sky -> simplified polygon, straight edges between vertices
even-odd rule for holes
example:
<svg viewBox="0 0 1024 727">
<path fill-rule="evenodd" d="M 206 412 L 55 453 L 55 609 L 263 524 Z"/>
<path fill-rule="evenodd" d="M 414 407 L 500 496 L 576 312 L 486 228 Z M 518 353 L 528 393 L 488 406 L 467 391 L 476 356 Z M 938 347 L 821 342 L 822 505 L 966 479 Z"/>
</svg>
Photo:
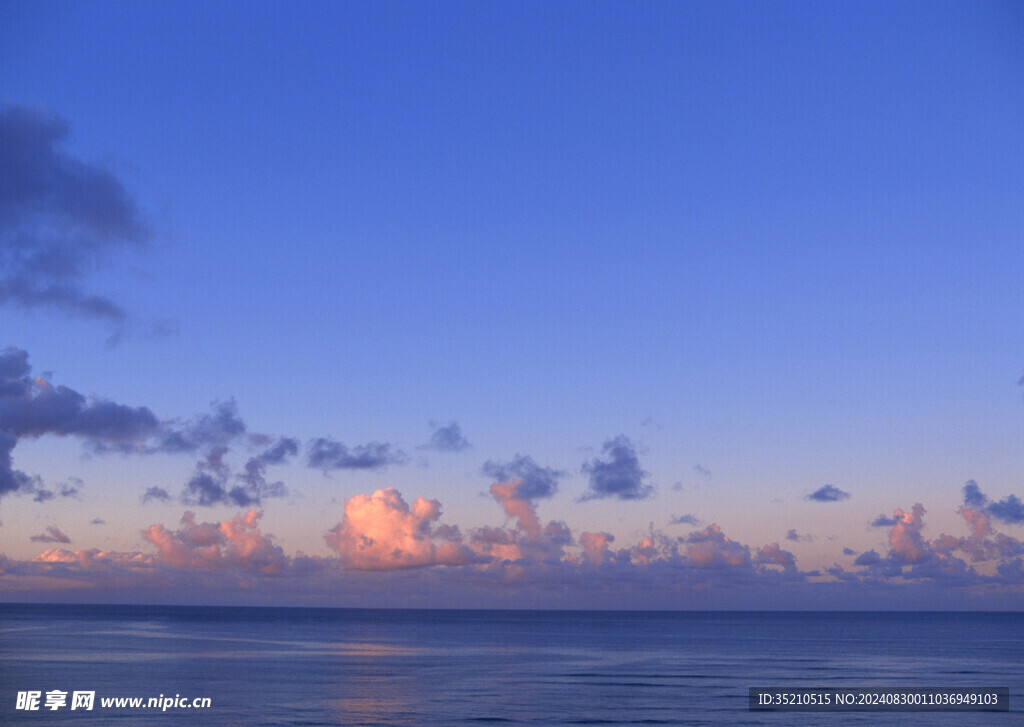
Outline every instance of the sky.
<svg viewBox="0 0 1024 727">
<path fill-rule="evenodd" d="M 1018 3 L 325 3 L 6 2 L 0 9 L 0 600 L 410 607 L 769 609 L 1021 609 L 1024 605 L 1024 204 L 1024 10 Z"/>
</svg>

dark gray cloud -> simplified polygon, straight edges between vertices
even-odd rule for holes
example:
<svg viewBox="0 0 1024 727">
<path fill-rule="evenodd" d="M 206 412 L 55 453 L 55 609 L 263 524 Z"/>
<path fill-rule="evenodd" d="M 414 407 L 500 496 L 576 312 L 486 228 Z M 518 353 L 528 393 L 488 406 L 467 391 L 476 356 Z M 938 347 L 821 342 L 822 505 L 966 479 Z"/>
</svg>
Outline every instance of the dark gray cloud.
<svg viewBox="0 0 1024 727">
<path fill-rule="evenodd" d="M 45 377 L 32 378 L 27 351 L 15 348 L 7 348 L 0 352 L 0 496 L 17 490 L 50 493 L 41 487 L 39 479 L 13 468 L 12 452 L 20 438 L 39 438 L 45 435 L 76 436 L 95 449 L 110 448 L 128 448 L 139 445 L 160 430 L 160 422 L 147 407 L 131 407 L 96 398 L 89 399 L 69 387 L 52 385 Z M 49 499 L 46 494 L 41 494 L 41 500 Z"/>
<path fill-rule="evenodd" d="M 251 434 L 246 441 L 249 446 L 258 443 L 267 445 L 261 453 L 250 458 L 234 487 L 229 482 L 231 473 L 225 457 L 233 446 L 248 433 L 233 399 L 213 404 L 213 411 L 183 422 L 161 421 L 146 407 L 130 407 L 94 397 L 88 398 L 68 387 L 52 385 L 45 377 L 32 378 L 27 352 L 10 347 L 0 352 L 0 496 L 15 491 L 33 494 L 40 503 L 58 496 L 76 496 L 78 488 L 65 483 L 58 489 L 45 489 L 39 479 L 13 468 L 12 451 L 20 439 L 47 435 L 74 436 L 82 439 L 90 450 L 97 453 L 147 454 L 158 453 L 203 453 L 180 499 L 193 505 L 234 504 L 240 506 L 259 504 L 263 498 L 282 496 L 288 492 L 282 482 L 267 483 L 265 473 L 268 466 L 279 464 L 298 454 L 299 442 L 289 438 L 273 439 L 267 435 Z M 149 488 L 142 497 L 143 502 L 167 500 L 170 495 L 161 488 Z M 366 455 L 362 448 L 356 448 L 355 457 Z"/>
<path fill-rule="evenodd" d="M 653 492 L 653 487 L 643 483 L 648 474 L 641 468 L 636 451 L 629 439 L 622 434 L 605 442 L 602 448 L 605 459 L 594 459 L 583 464 L 582 471 L 589 476 L 589 488 L 583 499 L 614 497 L 623 500 L 634 500 L 648 498 Z"/>
<path fill-rule="evenodd" d="M 171 500 L 170 494 L 165 489 L 154 486 L 148 488 L 142 496 L 140 501 L 144 504 L 147 504 L 151 502 L 166 502 Z"/>
<path fill-rule="evenodd" d="M 109 298 L 87 292 L 81 284 L 103 262 L 106 253 L 116 247 L 143 246 L 151 234 L 134 201 L 118 178 L 108 170 L 73 158 L 61 148 L 69 133 L 69 124 L 58 116 L 7 103 L 0 108 L 0 305 L 15 305 L 26 308 L 48 307 L 66 313 L 101 319 L 120 325 L 128 316 L 122 307 Z"/>
<path fill-rule="evenodd" d="M 872 549 L 863 553 L 854 560 L 854 565 L 861 566 L 874 566 L 882 563 L 883 559 L 877 552 Z"/>
<path fill-rule="evenodd" d="M 708 469 L 699 464 L 695 464 L 693 468 L 694 472 L 703 478 L 710 479 L 713 473 Z"/>
<path fill-rule="evenodd" d="M 263 498 L 283 497 L 289 493 L 283 482 L 268 482 L 265 475 L 268 466 L 285 463 L 289 457 L 297 456 L 299 449 L 299 444 L 297 440 L 289 438 L 280 438 L 263 452 L 247 461 L 243 472 L 237 478 L 244 484 L 240 487 L 235 487 L 227 494 L 238 506 L 247 506 L 260 503 Z"/>
<path fill-rule="evenodd" d="M 78 478 L 70 478 L 74 484 L 62 483 L 54 489 L 47 489 L 40 487 L 35 488 L 33 500 L 36 502 L 44 502 L 58 497 L 65 498 L 70 497 L 77 498 L 79 493 L 79 488 L 83 482 Z"/>
<path fill-rule="evenodd" d="M 1002 501 L 994 502 L 988 506 L 987 511 L 996 518 L 1006 523 L 1019 523 L 1024 522 L 1024 503 L 1016 496 L 1011 494 Z"/>
<path fill-rule="evenodd" d="M 406 462 L 406 456 L 403 452 L 393 449 L 391 444 L 374 442 L 349 448 L 345 444 L 326 438 L 318 438 L 309 442 L 307 463 L 310 468 L 326 471 L 340 469 L 380 469 L 392 464 L 400 464 Z"/>
<path fill-rule="evenodd" d="M 143 440 L 157 431 L 160 425 L 154 414 L 147 407 L 131 407 L 99 399 L 88 400 L 85 396 L 65 386 L 55 386 L 42 377 L 31 379 L 26 372 L 24 376 L 3 380 L 0 387 L 6 393 L 0 396 L 0 429 L 16 438 L 41 436 L 48 434 L 63 436 L 71 435 L 103 443 L 122 443 Z M 3 357 L 19 360 L 25 352 L 15 349 L 5 349 Z"/>
<path fill-rule="evenodd" d="M 207 458 L 197 463 L 196 471 L 189 480 L 180 496 L 181 503 L 188 505 L 209 506 L 228 503 L 227 491 L 225 487 L 229 473 L 227 466 L 222 460 L 225 449 L 220 448 L 208 454 Z"/>
<path fill-rule="evenodd" d="M 794 529 L 789 529 L 785 537 L 786 540 L 794 542 L 811 542 L 814 538 L 810 535 L 801 535 Z"/>
<path fill-rule="evenodd" d="M 101 525 L 106 524 L 106 521 L 100 518 L 95 518 L 89 522 L 91 523 L 89 524 L 96 525 Z"/>
<path fill-rule="evenodd" d="M 210 447 L 222 447 L 246 433 L 246 426 L 238 414 L 237 405 L 233 398 L 226 401 L 213 404 L 213 413 L 199 416 L 180 427 L 170 429 L 163 434 L 158 445 L 152 451 L 175 453 L 189 453 Z"/>
<path fill-rule="evenodd" d="M 895 525 L 897 521 L 895 517 L 889 517 L 881 514 L 871 521 L 870 526 L 873 527 L 891 527 Z"/>
<path fill-rule="evenodd" d="M 290 457 L 297 455 L 299 448 L 298 441 L 290 438 L 280 438 L 263 451 L 246 462 L 243 472 L 233 477 L 236 483 L 233 487 L 231 469 L 225 459 L 231 450 L 224 444 L 211 447 L 203 459 L 197 463 L 195 472 L 186 485 L 179 499 L 183 504 L 198 506 L 231 505 L 239 507 L 259 506 L 265 498 L 284 497 L 289 492 L 283 482 L 268 482 L 265 475 L 268 466 L 284 463 Z M 226 422 L 236 422 L 227 427 L 231 437 L 238 436 L 244 431 L 244 427 L 234 414 L 233 406 L 230 415 L 221 418 Z M 267 441 L 261 434 L 257 439 L 261 441 Z M 223 433 L 224 427 L 214 427 Z M 213 435 L 211 439 L 215 440 L 221 435 Z"/>
<path fill-rule="evenodd" d="M 675 525 L 687 525 L 696 526 L 700 524 L 701 520 L 692 514 L 687 514 L 680 516 L 671 516 L 669 523 Z"/>
<path fill-rule="evenodd" d="M 842 551 L 844 555 L 849 556 L 856 555 L 856 551 L 848 547 L 844 547 Z"/>
<path fill-rule="evenodd" d="M 529 500 L 551 497 L 557 490 L 558 481 L 565 473 L 556 469 L 540 466 L 531 457 L 517 453 L 511 462 L 503 462 L 487 461 L 481 468 L 481 473 L 500 483 L 518 480 L 519 482 L 515 490 L 515 498 Z"/>
<path fill-rule="evenodd" d="M 430 425 L 433 431 L 428 442 L 419 448 L 445 452 L 458 452 L 463 451 L 471 447 L 470 443 L 465 438 L 458 423 L 452 421 L 447 425 L 443 426 L 431 420 Z"/>
<path fill-rule="evenodd" d="M 228 487 L 231 474 L 230 468 L 224 459 L 229 450 L 224 446 L 218 446 L 211 449 L 203 460 L 197 463 L 196 471 L 187 484 L 180 497 L 182 504 L 197 506 L 232 505 L 243 507 L 260 504 L 260 493 L 247 486 Z"/>
<path fill-rule="evenodd" d="M 56 543 L 66 544 L 71 543 L 71 539 L 66 535 L 60 531 L 58 527 L 54 526 L 47 526 L 45 534 L 35 535 L 30 537 L 31 542 Z"/>
<path fill-rule="evenodd" d="M 819 502 L 834 502 L 843 500 L 849 498 L 850 494 L 830 484 L 827 484 L 807 496 L 807 499 Z"/>
<path fill-rule="evenodd" d="M 1024 503 L 1015 495 L 1011 494 L 1000 501 L 989 501 L 988 497 L 982 492 L 974 480 L 968 480 L 962 489 L 965 506 L 982 510 L 997 519 L 1009 524 L 1015 524 L 1024 522 Z"/>
<path fill-rule="evenodd" d="M 987 500 L 986 496 L 981 492 L 977 483 L 973 480 L 968 480 L 962 489 L 964 501 L 964 504 L 971 507 L 982 507 L 986 504 Z"/>
<path fill-rule="evenodd" d="M 6 494 L 19 491 L 31 491 L 39 481 L 39 477 L 34 477 L 13 468 L 12 451 L 17 442 L 16 438 L 0 430 L 0 497 Z"/>
<path fill-rule="evenodd" d="M 264 464 L 269 465 L 274 465 L 283 463 L 290 457 L 297 456 L 299 449 L 299 442 L 294 438 L 281 437 L 273 444 L 257 456 L 255 459 Z"/>
</svg>

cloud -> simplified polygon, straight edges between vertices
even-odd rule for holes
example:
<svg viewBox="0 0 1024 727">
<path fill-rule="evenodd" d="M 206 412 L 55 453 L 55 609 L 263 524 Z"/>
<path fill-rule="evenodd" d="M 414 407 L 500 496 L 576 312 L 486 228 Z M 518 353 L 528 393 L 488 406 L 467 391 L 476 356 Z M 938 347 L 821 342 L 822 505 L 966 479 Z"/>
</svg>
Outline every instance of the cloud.
<svg viewBox="0 0 1024 727">
<path fill-rule="evenodd" d="M 882 563 L 882 557 L 877 552 L 872 549 L 863 553 L 854 560 L 854 565 L 861 566 L 873 566 Z"/>
<path fill-rule="evenodd" d="M 795 556 L 789 551 L 782 550 L 778 543 L 771 543 L 758 550 L 753 561 L 757 565 L 778 565 L 787 570 L 796 570 L 796 565 Z"/>
<path fill-rule="evenodd" d="M 890 557 L 906 564 L 912 564 L 924 562 L 931 555 L 931 548 L 923 539 L 921 532 L 925 510 L 921 503 L 916 503 L 908 513 L 898 508 L 894 511 L 895 524 L 889 534 L 890 552 Z"/>
<path fill-rule="evenodd" d="M 848 547 L 844 547 L 842 551 L 844 556 L 851 556 L 856 555 L 856 551 Z"/>
<path fill-rule="evenodd" d="M 580 536 L 583 563 L 595 566 L 603 565 L 613 558 L 608 546 L 615 540 L 614 536 L 605 532 L 583 532 Z"/>
<path fill-rule="evenodd" d="M 710 479 L 712 476 L 712 472 L 708 469 L 699 464 L 695 464 L 693 467 L 693 471 L 700 476 L 705 479 Z"/>
<path fill-rule="evenodd" d="M 473 531 L 469 546 L 475 553 L 499 563 L 514 563 L 528 565 L 542 563 L 553 564 L 561 561 L 565 554 L 564 547 L 571 544 L 573 539 L 568 526 L 559 521 L 551 521 L 542 527 L 533 501 L 522 493 L 531 491 L 516 478 L 505 482 L 493 483 L 490 488 L 491 494 L 509 517 L 515 519 L 515 529 L 483 527 Z"/>
<path fill-rule="evenodd" d="M 267 463 L 258 457 L 251 458 L 246 465 L 246 471 L 236 478 L 242 483 L 229 488 L 231 474 L 230 469 L 224 458 L 229 449 L 220 445 L 208 452 L 205 458 L 197 463 L 196 470 L 179 498 L 183 504 L 197 506 L 232 505 L 240 507 L 247 507 L 260 504 L 263 498 L 281 497 L 287 495 L 287 489 L 282 482 L 268 483 L 263 475 Z"/>
<path fill-rule="evenodd" d="M 695 526 L 700 524 L 701 520 L 692 514 L 685 514 L 687 515 L 677 516 L 673 515 L 670 519 L 669 523 L 675 525 L 688 525 Z"/>
<path fill-rule="evenodd" d="M 830 484 L 827 484 L 806 497 L 809 500 L 823 502 L 832 502 L 844 500 L 850 497 L 849 493 L 843 491 Z"/>
<path fill-rule="evenodd" d="M 156 486 L 152 486 L 147 489 L 141 498 L 141 502 L 144 504 L 148 504 L 150 502 L 166 502 L 171 500 L 170 494 L 164 489 Z"/>
<path fill-rule="evenodd" d="M 540 523 L 534 508 L 529 500 L 519 496 L 522 483 L 516 480 L 503 483 L 495 483 L 491 485 L 490 490 L 491 494 L 502 506 L 509 517 L 516 518 L 518 527 L 530 537 L 535 538 L 539 537 L 541 528 Z"/>
<path fill-rule="evenodd" d="M 106 521 L 100 518 L 95 518 L 90 521 L 90 524 L 95 525 L 101 525 L 106 524 Z"/>
<path fill-rule="evenodd" d="M 445 452 L 459 452 L 471 448 L 470 444 L 463 435 L 460 427 L 454 420 L 445 427 L 431 420 L 430 425 L 433 431 L 428 442 L 419 448 Z"/>
<path fill-rule="evenodd" d="M 213 413 L 197 416 L 183 426 L 171 428 L 162 435 L 158 444 L 150 451 L 155 452 L 180 453 L 191 453 L 208 447 L 224 447 L 247 432 L 246 426 L 238 414 L 237 405 L 233 398 L 226 401 L 213 404 Z"/>
<path fill-rule="evenodd" d="M 1024 503 L 1016 495 L 1010 494 L 1001 501 L 991 502 L 985 494 L 981 492 L 980 488 L 974 480 L 968 480 L 962 489 L 965 507 L 981 509 L 1001 521 L 1010 524 L 1024 523 Z"/>
<path fill-rule="evenodd" d="M 410 507 L 393 487 L 376 491 L 371 495 L 360 494 L 346 500 L 344 519 L 325 535 L 325 540 L 330 548 L 336 551 L 345 567 L 358 570 L 388 570 L 443 565 L 453 565 L 473 562 L 474 556 L 460 541 L 457 531 L 435 529 L 434 524 L 439 520 L 441 513 L 439 501 L 418 497 Z"/>
<path fill-rule="evenodd" d="M 114 443 L 139 441 L 148 437 L 158 430 L 159 421 L 147 407 L 131 407 L 96 398 L 90 400 L 81 394 L 65 386 L 55 386 L 43 377 L 29 378 L 26 370 L 22 376 L 6 378 L 0 384 L 4 392 L 0 397 L 0 429 L 16 438 L 28 437 L 35 438 L 48 434 L 63 436 L 77 436 L 90 441 Z M 24 351 L 8 348 L 2 353 L 5 358 L 17 360 L 28 357 Z"/>
<path fill-rule="evenodd" d="M 794 542 L 810 542 L 814 540 L 813 536 L 809 535 L 799 535 L 795 529 L 789 529 L 785 537 L 786 540 Z"/>
<path fill-rule="evenodd" d="M 895 525 L 897 521 L 895 517 L 888 517 L 883 514 L 881 514 L 869 523 L 870 527 L 891 527 Z"/>
<path fill-rule="evenodd" d="M 231 472 L 226 460 L 231 448 L 249 432 L 233 399 L 212 404 L 212 412 L 184 421 L 161 421 L 146 407 L 131 407 L 96 397 L 89 398 L 65 386 L 52 384 L 46 377 L 32 377 L 27 352 L 16 348 L 0 350 L 0 496 L 12 492 L 33 493 L 37 501 L 77 495 L 78 487 L 64 484 L 57 490 L 44 488 L 39 479 L 14 468 L 12 452 L 19 439 L 49 435 L 78 437 L 94 453 L 148 454 L 204 452 L 180 499 L 190 505 L 232 504 L 239 507 L 258 505 L 265 498 L 282 496 L 288 492 L 283 483 L 266 481 L 266 467 L 282 463 L 299 452 L 298 440 L 283 437 L 276 440 L 261 434 L 249 434 L 248 445 L 259 443 L 270 445 L 257 455 L 249 459 L 234 486 L 230 482 Z M 161 488 L 150 488 L 143 496 L 143 502 L 163 499 L 166 494 Z"/>
<path fill-rule="evenodd" d="M 973 480 L 968 480 L 962 489 L 964 500 L 964 504 L 973 507 L 980 507 L 985 505 L 987 501 L 987 497 L 981 492 L 977 483 Z"/>
<path fill-rule="evenodd" d="M 217 446 L 207 453 L 206 457 L 197 463 L 195 473 L 188 482 L 180 498 L 183 503 L 189 505 L 210 506 L 220 504 L 227 504 L 229 500 L 226 483 L 231 471 L 223 458 L 229 449 L 224 446 Z"/>
<path fill-rule="evenodd" d="M 0 352 L 0 496 L 17 490 L 43 492 L 38 479 L 13 468 L 12 451 L 21 438 L 38 438 L 46 435 L 78 437 L 93 447 L 112 446 L 135 446 L 159 431 L 160 423 L 147 407 L 130 407 L 94 397 L 89 398 L 65 386 L 55 386 L 43 376 L 32 378 L 27 351 L 15 348 L 7 348 Z M 61 491 L 70 493 L 76 488 L 66 488 Z"/>
<path fill-rule="evenodd" d="M 267 465 L 274 465 L 284 463 L 290 457 L 297 456 L 299 449 L 299 444 L 297 440 L 292 438 L 282 437 L 255 458 L 261 463 Z"/>
<path fill-rule="evenodd" d="M 691 564 L 701 568 L 746 567 L 751 565 L 750 548 L 726 537 L 718 525 L 713 524 L 700 531 L 692 533 L 685 539 L 686 547 L 686 555 Z"/>
<path fill-rule="evenodd" d="M 107 169 L 75 159 L 61 148 L 69 133 L 69 124 L 58 116 L 7 103 L 0 110 L 0 305 L 15 305 L 25 308 L 49 307 L 65 313 L 101 319 L 120 325 L 127 317 L 125 310 L 110 298 L 85 292 L 81 284 L 102 262 L 106 253 L 113 248 L 144 245 L 151 234 L 137 207 L 120 180 Z"/>
<path fill-rule="evenodd" d="M 311 441 L 308 447 L 308 467 L 325 471 L 340 469 L 381 469 L 393 464 L 400 464 L 406 462 L 406 455 L 400 451 L 393 451 L 391 444 L 374 442 L 350 448 L 342 443 L 325 438 L 318 438 Z"/>
<path fill-rule="evenodd" d="M 75 483 L 75 486 L 67 483 L 61 483 L 58 488 L 52 490 L 39 487 L 28 488 L 34 493 L 33 501 L 41 503 L 58 497 L 65 498 L 77 498 L 79 494 L 79 488 L 82 484 L 81 479 L 72 477 L 70 480 Z"/>
<path fill-rule="evenodd" d="M 568 526 L 554 522 L 536 530 L 530 516 L 516 517 L 515 529 L 486 527 L 475 530 L 466 546 L 457 526 L 440 524 L 440 503 L 419 497 L 410 507 L 394 489 L 348 499 L 344 520 L 325 536 L 338 557 L 287 556 L 258 526 L 261 513 L 253 510 L 220 522 L 201 523 L 188 511 L 175 532 L 156 524 L 144 532 L 156 554 L 54 548 L 27 562 L 0 557 L 0 587 L 22 599 L 61 598 L 59 589 L 95 589 L 89 599 L 169 598 L 182 593 L 191 593 L 198 602 L 281 603 L 316 605 L 507 607 L 510 598 L 523 607 L 552 608 L 573 599 L 597 608 L 774 608 L 866 606 L 882 608 L 896 602 L 918 608 L 1010 607 L 1018 601 L 1024 574 L 1024 543 L 993 530 L 988 513 L 965 506 L 960 511 L 972 530 L 967 538 L 942 535 L 932 541 L 923 538 L 924 508 L 918 503 L 907 512 L 896 509 L 888 553 L 867 551 L 856 558 L 854 569 L 798 570 L 794 555 L 773 542 L 757 549 L 729 538 L 716 524 L 677 539 L 652 530 L 635 544 L 619 548 L 611 533 L 583 531 L 575 544 Z M 514 486 L 494 492 L 500 505 L 515 499 Z M 964 561 L 957 553 L 987 562 L 985 575 Z"/>
<path fill-rule="evenodd" d="M 555 494 L 559 478 L 563 476 L 564 472 L 554 469 L 540 466 L 529 456 L 517 454 L 511 462 L 503 463 L 488 460 L 481 468 L 482 473 L 498 482 L 518 481 L 515 497 L 531 500 L 550 497 Z"/>
<path fill-rule="evenodd" d="M 280 464 L 297 455 L 299 450 L 298 440 L 288 438 L 280 438 L 275 443 L 258 455 L 249 459 L 245 464 L 244 473 L 237 476 L 244 486 L 234 488 L 229 495 L 236 504 L 243 507 L 253 504 L 259 504 L 263 498 L 282 497 L 289 493 L 283 482 L 268 482 L 265 475 L 268 466 Z"/>
<path fill-rule="evenodd" d="M 898 508 L 894 510 L 893 523 L 888 535 L 890 549 L 884 557 L 873 550 L 862 553 L 853 564 L 864 568 L 865 577 L 875 581 L 897 579 L 920 582 L 927 581 L 959 586 L 998 585 L 993 581 L 1004 576 L 982 576 L 957 553 L 967 556 L 972 563 L 989 561 L 996 562 L 996 573 L 1008 573 L 1008 564 L 1024 555 L 1024 543 L 1002 533 L 993 532 L 990 515 L 982 506 L 987 501 L 974 486 L 965 488 L 965 498 L 968 502 L 958 510 L 970 529 L 970 536 L 964 537 L 942 534 L 928 541 L 923 534 L 925 509 L 921 503 L 915 503 L 909 512 Z M 1020 582 L 1012 585 L 1019 588 Z"/>
<path fill-rule="evenodd" d="M 597 459 L 583 463 L 582 471 L 589 476 L 589 489 L 582 499 L 615 497 L 621 500 L 635 500 L 647 498 L 653 493 L 653 486 L 643 484 L 648 475 L 640 466 L 636 451 L 629 439 L 622 434 L 605 442 L 602 448 L 605 460 Z"/>
<path fill-rule="evenodd" d="M 278 573 L 285 569 L 289 562 L 282 549 L 261 533 L 259 527 L 262 511 L 252 510 L 219 523 L 197 523 L 193 511 L 184 513 L 178 530 L 171 532 L 161 525 L 154 525 L 143 532 L 144 538 L 157 547 L 157 561 L 177 568 L 215 571 L 230 568 L 240 568 L 267 573 Z"/>
<path fill-rule="evenodd" d="M 991 503 L 987 509 L 993 516 L 1002 521 L 1008 523 L 1019 523 L 1024 522 L 1024 503 L 1016 496 L 1011 494 L 1001 501 Z"/>
<path fill-rule="evenodd" d="M 47 526 L 45 534 L 34 535 L 29 538 L 33 542 L 56 543 L 68 544 L 72 540 L 55 526 Z"/>
</svg>

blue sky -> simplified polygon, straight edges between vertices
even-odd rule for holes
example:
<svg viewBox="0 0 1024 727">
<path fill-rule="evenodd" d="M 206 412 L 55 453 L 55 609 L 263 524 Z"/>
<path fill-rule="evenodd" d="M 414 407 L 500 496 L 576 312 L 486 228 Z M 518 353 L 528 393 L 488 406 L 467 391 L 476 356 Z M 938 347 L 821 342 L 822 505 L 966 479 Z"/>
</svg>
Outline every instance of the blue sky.
<svg viewBox="0 0 1024 727">
<path fill-rule="evenodd" d="M 35 197 L 7 157 L 2 240 L 75 251 L 79 265 L 61 283 L 80 293 L 78 303 L 3 296 L 1 345 L 27 352 L 32 374 L 86 395 L 151 412 L 158 427 L 118 434 L 133 454 L 100 453 L 95 431 L 22 433 L 11 451 L 12 469 L 38 479 L 0 496 L 0 549 L 11 561 L 7 591 L 22 592 L 17 578 L 42 578 L 38 535 L 51 525 L 69 537 L 61 549 L 167 555 L 142 533 L 156 523 L 172 529 L 189 508 L 200 522 L 225 522 L 254 506 L 288 558 L 298 550 L 351 574 L 363 562 L 323 539 L 355 497 L 394 487 L 407 501 L 437 499 L 465 549 L 481 557 L 482 527 L 503 528 L 511 540 L 531 539 L 481 470 L 525 458 L 560 475 L 553 491 L 520 500 L 570 531 L 559 558 L 583 557 L 585 532 L 613 534 L 615 551 L 663 535 L 662 557 L 696 567 L 686 539 L 714 525 L 754 554 L 774 542 L 793 555 L 804 584 L 840 580 L 828 567 L 869 575 L 861 553 L 902 554 L 904 574 L 919 566 L 873 518 L 924 503 L 923 543 L 968 536 L 963 485 L 973 479 L 989 498 L 976 511 L 1019 495 L 1024 433 L 1021 242 L 1024 229 L 1024 85 L 1021 8 L 1015 4 L 521 3 L 98 3 L 12 3 L 0 6 L 0 88 L 8 124 L 18 113 L 32 129 L 67 127 L 33 158 L 77 165 L 86 186 L 113 178 L 124 199 L 87 198 L 141 226 L 136 238 L 88 225 L 45 195 Z M 297 442 L 298 452 L 264 466 L 289 494 L 202 506 L 184 488 L 203 473 L 229 491 L 251 460 L 280 437 Z M 209 436 L 183 452 L 165 442 L 231 401 L 248 437 Z M 491 562 L 416 563 L 420 595 L 445 574 L 529 566 L 536 554 Z M 319 438 L 381 454 L 377 467 L 309 467 Z M 1021 550 L 975 561 L 961 548 L 958 556 L 980 579 L 1021 558 Z M 454 422 L 470 446 L 449 452 L 425 447 L 433 432 Z M 80 300 L 91 294 L 116 305 L 121 317 L 86 312 Z M 991 527 L 1020 539 L 1018 520 L 996 507 Z M 18 257 L 6 252 L 3 284 L 26 279 Z M 898 577 L 925 595 L 940 576 Z M 835 501 L 807 499 L 828 484 L 849 496 Z M 35 500 L 75 478 L 74 495 Z M 997 604 L 1021 603 L 1011 577 Z M 606 562 L 640 567 L 636 553 Z M 168 498 L 140 502 L 150 487 Z M 36 294 L 55 279 L 35 277 Z"/>
</svg>

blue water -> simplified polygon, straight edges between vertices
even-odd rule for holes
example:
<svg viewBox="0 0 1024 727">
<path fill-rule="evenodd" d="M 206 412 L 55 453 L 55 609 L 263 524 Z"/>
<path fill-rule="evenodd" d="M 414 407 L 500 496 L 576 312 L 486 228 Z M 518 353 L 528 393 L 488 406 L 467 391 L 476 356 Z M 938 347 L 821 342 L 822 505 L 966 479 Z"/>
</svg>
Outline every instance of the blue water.
<svg viewBox="0 0 1024 727">
<path fill-rule="evenodd" d="M 274 725 L 567 725 L 571 724 L 806 725 L 1015 725 L 1024 723 L 1024 614 L 900 613 L 707 613 L 339 610 L 327 609 L 0 605 L 0 723 L 7 725 Z M 1011 713 L 749 713 L 747 695 L 750 686 L 1009 686 Z M 64 690 L 96 691 L 94 710 L 16 711 L 16 692 Z M 177 695 L 211 698 L 210 710 L 102 709 L 101 697 Z"/>
</svg>

